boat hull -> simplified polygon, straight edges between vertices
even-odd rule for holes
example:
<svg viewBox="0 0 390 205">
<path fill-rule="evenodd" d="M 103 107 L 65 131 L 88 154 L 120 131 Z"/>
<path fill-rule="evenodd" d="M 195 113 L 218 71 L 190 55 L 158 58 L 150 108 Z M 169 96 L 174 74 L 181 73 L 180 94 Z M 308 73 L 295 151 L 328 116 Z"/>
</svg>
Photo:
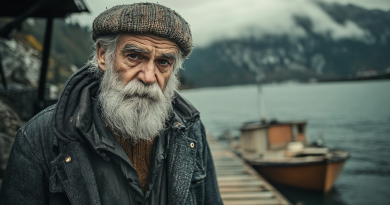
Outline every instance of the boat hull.
<svg viewBox="0 0 390 205">
<path fill-rule="evenodd" d="M 346 159 L 342 160 L 334 161 L 330 162 L 328 161 L 309 163 L 292 164 L 272 163 L 252 165 L 260 174 L 269 180 L 269 181 L 287 185 L 301 188 L 327 192 L 330 190 L 333 184 L 342 170 L 345 163 Z"/>
</svg>

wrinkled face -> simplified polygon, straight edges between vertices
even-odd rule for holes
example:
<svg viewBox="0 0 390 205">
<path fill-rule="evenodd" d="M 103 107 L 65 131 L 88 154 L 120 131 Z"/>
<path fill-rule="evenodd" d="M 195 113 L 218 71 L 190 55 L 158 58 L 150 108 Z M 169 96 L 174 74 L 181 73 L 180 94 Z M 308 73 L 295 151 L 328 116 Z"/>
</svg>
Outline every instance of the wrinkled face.
<svg viewBox="0 0 390 205">
<path fill-rule="evenodd" d="M 102 112 L 102 116 L 106 124 L 119 135 L 125 138 L 130 138 L 134 144 L 141 140 L 153 140 L 164 128 L 165 122 L 170 118 L 173 111 L 172 101 L 173 101 L 180 82 L 174 72 L 176 58 L 180 53 L 178 48 L 175 43 L 165 39 L 153 36 L 141 35 L 128 35 L 124 34 L 118 39 L 116 51 L 107 49 L 107 57 L 104 50 L 98 46 L 97 56 L 99 66 L 104 72 L 101 78 L 99 89 L 98 102 Z"/>
<path fill-rule="evenodd" d="M 143 35 L 123 34 L 118 42 L 115 54 L 114 69 L 120 74 L 125 85 L 135 78 L 147 85 L 157 82 L 160 88 L 164 90 L 171 74 L 172 74 L 177 55 L 179 51 L 177 44 L 164 38 L 159 37 L 152 35 Z M 98 47 L 97 55 L 99 67 L 104 71 L 106 68 L 105 51 L 100 47 Z"/>
</svg>

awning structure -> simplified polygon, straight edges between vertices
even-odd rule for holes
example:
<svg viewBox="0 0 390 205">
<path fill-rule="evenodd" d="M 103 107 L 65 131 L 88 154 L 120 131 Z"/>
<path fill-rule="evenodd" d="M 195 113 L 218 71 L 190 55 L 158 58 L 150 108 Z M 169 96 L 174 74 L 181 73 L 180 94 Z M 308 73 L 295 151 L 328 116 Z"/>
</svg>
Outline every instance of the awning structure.
<svg viewBox="0 0 390 205">
<path fill-rule="evenodd" d="M 44 96 L 46 80 L 46 76 L 48 68 L 48 64 L 52 32 L 53 20 L 55 18 L 64 18 L 73 13 L 90 12 L 83 0 L 2 0 L 0 3 L 0 17 L 14 17 L 13 21 L 0 28 L 0 37 L 5 38 L 9 38 L 12 31 L 16 28 L 20 27 L 23 21 L 30 17 L 35 18 L 46 18 L 47 20 L 44 41 L 44 46 L 42 56 L 42 61 L 39 81 L 38 94 L 37 111 L 41 110 L 46 107 Z M 7 88 L 7 86 L 0 55 L 0 74 L 4 87 Z"/>
<path fill-rule="evenodd" d="M 27 11 L 34 10 L 30 13 L 26 15 L 29 17 L 38 18 L 64 18 L 72 13 L 89 12 L 83 0 L 4 0 L 0 2 L 0 16 L 15 17 L 19 17 L 25 15 Z"/>
</svg>

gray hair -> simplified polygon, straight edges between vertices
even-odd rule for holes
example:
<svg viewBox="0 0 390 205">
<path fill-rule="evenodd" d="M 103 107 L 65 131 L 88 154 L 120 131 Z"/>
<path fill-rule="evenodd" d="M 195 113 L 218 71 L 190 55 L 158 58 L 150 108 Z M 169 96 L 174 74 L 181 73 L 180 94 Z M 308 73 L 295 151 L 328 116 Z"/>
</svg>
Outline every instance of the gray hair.
<svg viewBox="0 0 390 205">
<path fill-rule="evenodd" d="M 106 59 L 107 63 L 112 63 L 115 59 L 115 53 L 117 46 L 117 44 L 123 34 L 124 33 L 121 33 L 117 34 L 113 34 L 101 36 L 96 39 L 95 43 L 91 46 L 92 50 L 93 50 L 87 63 L 88 66 L 89 64 L 89 70 L 95 77 L 99 78 L 103 75 L 104 71 L 98 66 L 97 53 L 97 49 L 99 45 L 102 46 L 102 47 L 105 52 Z M 183 69 L 182 65 L 184 60 L 181 49 L 179 47 L 179 51 L 176 57 L 175 63 L 173 67 L 173 71 L 171 75 L 176 75 L 178 74 L 180 69 Z"/>
</svg>

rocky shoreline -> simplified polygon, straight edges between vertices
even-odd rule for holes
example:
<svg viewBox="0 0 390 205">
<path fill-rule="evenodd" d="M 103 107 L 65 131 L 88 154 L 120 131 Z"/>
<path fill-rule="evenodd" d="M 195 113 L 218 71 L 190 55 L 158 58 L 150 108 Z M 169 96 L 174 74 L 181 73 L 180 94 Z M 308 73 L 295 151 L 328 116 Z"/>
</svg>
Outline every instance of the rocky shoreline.
<svg viewBox="0 0 390 205">
<path fill-rule="evenodd" d="M 15 137 L 18 130 L 24 123 L 20 118 L 16 112 L 8 105 L 1 100 L 0 101 L 0 119 L 2 119 L 0 125 L 0 186 L 1 188 L 2 180 L 5 171 L 9 156 L 14 140 Z"/>
</svg>

